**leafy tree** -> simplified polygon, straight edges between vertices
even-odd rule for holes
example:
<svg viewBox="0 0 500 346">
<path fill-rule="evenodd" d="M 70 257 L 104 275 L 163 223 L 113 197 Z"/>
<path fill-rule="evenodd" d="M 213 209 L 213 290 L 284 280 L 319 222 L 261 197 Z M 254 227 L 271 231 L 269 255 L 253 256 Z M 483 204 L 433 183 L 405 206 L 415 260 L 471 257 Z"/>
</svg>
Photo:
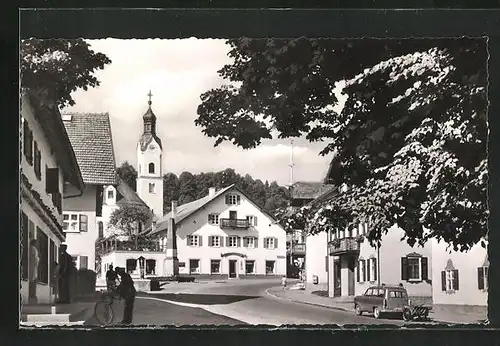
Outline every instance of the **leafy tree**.
<svg viewBox="0 0 500 346">
<path fill-rule="evenodd" d="M 218 73 L 229 82 L 222 87 L 210 90 L 202 95 L 195 124 L 202 127 L 205 135 L 216 138 L 215 146 L 226 140 L 244 148 L 254 148 L 264 139 L 271 137 L 271 130 L 276 130 L 281 138 L 305 135 L 311 141 L 326 141 L 322 155 L 333 153 L 334 159 L 329 182 L 339 185 L 347 183 L 349 189 L 310 211 L 313 233 L 336 227 L 355 227 L 358 223 L 370 220 L 369 240 L 377 243 L 393 223 L 402 227 L 409 245 L 422 244 L 430 238 L 447 241 L 455 250 L 466 250 L 483 239 L 486 233 L 488 213 L 486 199 L 487 168 L 486 153 L 487 128 L 486 117 L 486 43 L 484 39 L 367 40 L 281 39 L 243 39 L 228 40 L 234 62 L 223 67 Z M 335 110 L 338 100 L 333 90 L 344 82 L 343 92 L 348 98 L 339 114 Z"/>
<path fill-rule="evenodd" d="M 196 191 L 197 187 L 195 179 L 193 175 L 189 172 L 182 172 L 179 177 L 179 201 L 178 199 L 179 204 L 183 204 L 188 203 L 195 200 L 197 195 Z"/>
<path fill-rule="evenodd" d="M 129 186 L 135 191 L 136 190 L 136 186 L 137 176 L 138 174 L 136 170 L 132 165 L 127 162 L 129 161 L 124 161 L 121 166 L 116 169 L 116 171 L 119 177 Z"/>
<path fill-rule="evenodd" d="M 135 204 L 123 204 L 117 209 L 116 209 L 111 213 L 108 225 L 108 229 L 109 229 L 117 233 L 114 234 L 126 236 L 134 240 L 136 251 L 138 248 L 138 243 L 139 233 L 151 219 L 152 215 L 150 210 L 146 206 Z"/>
<path fill-rule="evenodd" d="M 164 201 L 164 211 L 170 211 L 171 207 L 171 202 L 175 200 L 175 201 L 179 201 L 179 185 L 180 185 L 178 177 L 172 173 L 166 173 L 163 178 Z"/>
<path fill-rule="evenodd" d="M 82 39 L 39 39 L 31 38 L 20 41 L 20 61 L 21 83 L 22 87 L 36 91 L 54 101 L 61 107 L 76 104 L 70 94 L 79 88 L 86 90 L 90 87 L 100 86 L 100 82 L 94 74 L 98 69 L 103 69 L 105 65 L 112 62 L 105 54 L 94 52 L 86 41 Z"/>
</svg>

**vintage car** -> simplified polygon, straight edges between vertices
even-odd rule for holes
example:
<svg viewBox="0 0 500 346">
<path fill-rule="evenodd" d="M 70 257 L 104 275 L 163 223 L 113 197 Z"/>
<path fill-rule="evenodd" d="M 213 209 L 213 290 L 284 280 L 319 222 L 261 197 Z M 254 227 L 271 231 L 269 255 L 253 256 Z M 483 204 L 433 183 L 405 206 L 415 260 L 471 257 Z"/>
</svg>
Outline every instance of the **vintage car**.
<svg viewBox="0 0 500 346">
<path fill-rule="evenodd" d="M 354 307 L 356 315 L 360 315 L 364 312 L 373 313 L 375 318 L 380 318 L 381 314 L 390 313 L 395 313 L 402 314 L 405 308 L 411 305 L 406 289 L 401 285 L 389 285 L 381 284 L 383 285 L 369 287 L 363 295 L 357 296 L 354 299 Z"/>
</svg>

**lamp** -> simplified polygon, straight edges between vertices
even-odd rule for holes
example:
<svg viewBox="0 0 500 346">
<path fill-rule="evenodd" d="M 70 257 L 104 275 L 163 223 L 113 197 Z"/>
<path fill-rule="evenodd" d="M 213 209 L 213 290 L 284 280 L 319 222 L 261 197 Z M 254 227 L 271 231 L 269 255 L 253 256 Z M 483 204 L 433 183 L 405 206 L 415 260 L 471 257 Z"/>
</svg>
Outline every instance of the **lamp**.
<svg viewBox="0 0 500 346">
<path fill-rule="evenodd" d="M 140 270 L 140 278 L 143 279 L 144 279 L 144 272 L 145 258 L 142 256 L 141 256 L 138 258 Z"/>
</svg>

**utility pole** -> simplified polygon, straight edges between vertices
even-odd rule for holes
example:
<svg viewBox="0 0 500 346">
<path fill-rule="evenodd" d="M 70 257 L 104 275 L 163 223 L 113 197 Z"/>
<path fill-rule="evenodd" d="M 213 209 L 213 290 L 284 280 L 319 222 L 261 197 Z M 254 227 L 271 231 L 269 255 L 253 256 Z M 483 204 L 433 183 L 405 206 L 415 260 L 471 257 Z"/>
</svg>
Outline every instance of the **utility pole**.
<svg viewBox="0 0 500 346">
<path fill-rule="evenodd" d="M 294 168 L 293 155 L 293 146 L 294 142 L 291 138 L 290 145 L 291 143 L 290 161 L 289 165 L 290 171 L 290 178 L 289 187 L 290 195 L 292 198 L 293 194 L 293 190 L 294 178 L 293 172 Z M 294 240 L 295 240 L 295 230 L 292 230 L 290 248 L 290 264 L 293 265 Z"/>
</svg>

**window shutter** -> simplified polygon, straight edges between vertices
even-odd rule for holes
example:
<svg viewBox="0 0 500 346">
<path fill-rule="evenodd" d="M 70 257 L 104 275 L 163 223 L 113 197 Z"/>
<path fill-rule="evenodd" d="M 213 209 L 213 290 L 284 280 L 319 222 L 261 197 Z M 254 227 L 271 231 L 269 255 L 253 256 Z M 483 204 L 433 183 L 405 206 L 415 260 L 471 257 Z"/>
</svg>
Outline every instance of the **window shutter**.
<svg viewBox="0 0 500 346">
<path fill-rule="evenodd" d="M 267 248 L 265 249 L 269 248 L 267 246 L 267 240 L 266 242 L 267 238 L 263 238 L 263 248 Z"/>
<path fill-rule="evenodd" d="M 373 263 L 374 270 L 373 274 L 374 278 L 372 279 L 375 281 L 377 281 L 378 270 L 377 263 L 377 259 L 375 258 L 372 259 Z"/>
<path fill-rule="evenodd" d="M 46 175 L 46 192 L 49 193 L 54 193 L 59 192 L 59 172 L 58 168 L 47 168 Z"/>
<path fill-rule="evenodd" d="M 186 238 L 186 245 L 189 246 L 190 244 L 190 240 L 191 236 L 188 235 Z"/>
<path fill-rule="evenodd" d="M 82 214 L 79 216 L 80 226 L 80 231 L 83 232 L 87 232 L 88 230 L 88 226 L 87 219 L 88 221 L 87 215 Z"/>
<path fill-rule="evenodd" d="M 359 284 L 360 280 L 360 261 L 357 262 L 356 275 L 356 279 Z"/>
<path fill-rule="evenodd" d="M 86 256 L 80 256 L 80 269 L 87 269 L 88 267 L 88 257 Z"/>
<path fill-rule="evenodd" d="M 401 260 L 401 279 L 407 281 L 408 279 L 408 260 L 406 257 L 402 257 Z"/>
<path fill-rule="evenodd" d="M 229 205 L 229 195 L 226 195 L 225 198 L 225 204 L 228 205 Z"/>
<path fill-rule="evenodd" d="M 224 247 L 224 238 L 223 236 L 219 236 L 219 242 L 220 246 L 219 244 L 220 247 Z"/>
<path fill-rule="evenodd" d="M 237 237 L 237 247 L 241 247 L 241 237 Z"/>
<path fill-rule="evenodd" d="M 230 246 L 230 242 L 229 239 L 230 237 L 226 237 L 226 246 L 229 247 Z"/>
<path fill-rule="evenodd" d="M 278 247 L 278 238 L 274 238 L 274 248 L 277 249 Z"/>
<path fill-rule="evenodd" d="M 453 284 L 453 290 L 458 291 L 459 289 L 459 272 L 458 270 L 454 270 L 453 273 L 454 277 Z"/>
<path fill-rule="evenodd" d="M 366 260 L 362 260 L 363 264 L 363 272 L 362 275 L 363 273 L 362 277 L 364 283 L 366 280 Z"/>
<path fill-rule="evenodd" d="M 442 291 L 446 291 L 446 273 L 445 271 L 441 271 L 441 277 Z"/>
<path fill-rule="evenodd" d="M 478 288 L 479 290 L 483 290 L 484 288 L 484 271 L 482 267 L 478 267 L 477 269 L 478 277 Z"/>
<path fill-rule="evenodd" d="M 328 271 L 328 256 L 329 255 L 325 256 L 325 271 L 329 272 Z"/>
<path fill-rule="evenodd" d="M 241 198 L 240 195 L 236 195 L 237 201 L 238 206 L 240 203 Z"/>
<path fill-rule="evenodd" d="M 257 216 L 255 216 L 253 217 L 254 223 L 253 227 L 254 226 L 257 226 Z"/>
<path fill-rule="evenodd" d="M 428 280 L 428 258 L 426 257 L 422 257 L 421 260 L 421 269 L 422 273 L 421 274 L 422 280 Z"/>
<path fill-rule="evenodd" d="M 199 245 L 197 246 L 202 247 L 203 245 L 203 237 L 200 235 L 198 236 L 199 240 L 199 244 L 198 242 Z"/>
<path fill-rule="evenodd" d="M 254 248 L 258 248 L 258 237 L 254 237 Z"/>
<path fill-rule="evenodd" d="M 372 259 L 368 259 L 366 263 L 367 263 L 367 274 L 366 278 L 367 280 L 365 281 L 371 281 L 371 265 Z"/>
<path fill-rule="evenodd" d="M 208 242 L 209 247 L 213 247 L 213 236 L 209 236 L 208 238 L 209 242 L 209 244 Z"/>
</svg>

